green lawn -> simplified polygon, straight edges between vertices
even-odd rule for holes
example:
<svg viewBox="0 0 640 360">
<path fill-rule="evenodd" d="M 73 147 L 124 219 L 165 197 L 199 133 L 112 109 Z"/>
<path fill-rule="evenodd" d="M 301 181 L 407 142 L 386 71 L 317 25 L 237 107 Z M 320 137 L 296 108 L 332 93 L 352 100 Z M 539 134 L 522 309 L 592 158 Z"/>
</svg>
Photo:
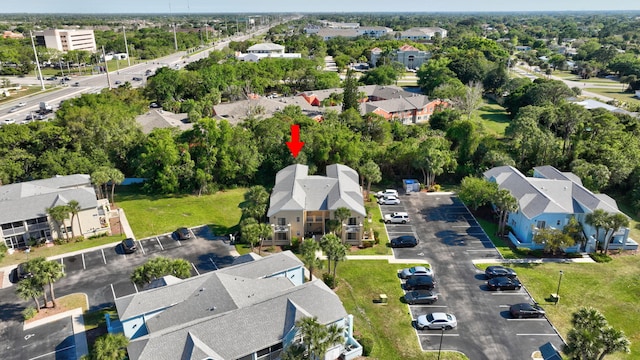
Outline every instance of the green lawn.
<svg viewBox="0 0 640 360">
<path fill-rule="evenodd" d="M 190 227 L 199 225 L 208 224 L 216 234 L 226 234 L 237 231 L 235 228 L 239 223 L 241 215 L 240 203 L 244 200 L 246 189 L 242 188 L 222 191 L 209 195 L 195 196 L 187 195 L 165 196 L 154 196 L 141 194 L 134 189 L 127 190 L 124 186 L 116 191 L 116 204 L 124 209 L 128 220 L 136 237 L 141 238 L 171 232 L 180 226 Z"/>
<path fill-rule="evenodd" d="M 8 97 L 4 97 L 0 98 L 0 104 L 16 100 L 42 91 L 41 86 L 23 86 L 22 90 L 21 90 L 16 94 L 12 92 L 12 95 Z M 53 86 L 45 83 L 45 89 L 52 89 Z M 49 90 L 44 90 L 47 91 Z"/>
<path fill-rule="evenodd" d="M 340 263 L 337 268 L 337 275 L 339 281 L 336 292 L 342 301 L 348 313 L 353 314 L 355 320 L 354 331 L 358 339 L 367 338 L 373 343 L 373 349 L 369 358 L 378 359 L 401 359 L 405 360 L 432 359 L 437 359 L 437 352 L 422 352 L 414 330 L 411 324 L 412 319 L 409 313 L 408 306 L 400 301 L 403 294 L 397 274 L 397 270 L 413 265 L 389 264 L 385 261 L 377 261 L 353 260 Z M 443 352 L 441 359 L 468 359 L 459 353 L 449 353 Z M 384 305 L 374 302 L 380 294 L 386 294 L 388 298 L 388 304 Z"/>
<path fill-rule="evenodd" d="M 365 230 L 368 225 L 377 233 L 379 243 L 372 248 L 359 249 L 351 252 L 350 255 L 387 255 L 391 254 L 391 249 L 386 245 L 389 241 L 383 221 L 383 216 L 377 203 L 372 191 L 370 197 L 371 201 L 365 202 L 366 213 L 371 215 L 371 222 L 365 225 Z"/>
<path fill-rule="evenodd" d="M 494 135 L 499 138 L 504 137 L 505 129 L 510 124 L 510 119 L 505 109 L 498 104 L 492 101 L 486 102 L 486 99 L 484 104 L 477 112 L 477 114 L 481 120 L 481 124 L 487 132 Z"/>
<path fill-rule="evenodd" d="M 615 258 L 612 262 L 604 263 L 580 264 L 582 263 L 564 264 L 551 263 L 541 264 L 511 265 L 517 272 L 523 283 L 536 301 L 544 307 L 551 321 L 565 338 L 571 327 L 570 321 L 571 314 L 583 306 L 591 306 L 603 313 L 611 326 L 623 330 L 632 343 L 631 348 L 632 355 L 617 354 L 607 356 L 607 359 L 637 359 L 640 352 L 640 287 L 640 263 L 635 255 L 623 255 Z M 560 300 L 557 306 L 547 301 L 551 293 L 557 292 L 560 269 L 564 272 L 560 286 Z"/>
<path fill-rule="evenodd" d="M 640 105 L 640 99 L 636 98 L 634 94 L 630 93 L 621 92 L 620 89 L 608 88 L 587 88 L 586 91 L 594 93 L 612 98 L 631 104 L 638 106 Z"/>
</svg>

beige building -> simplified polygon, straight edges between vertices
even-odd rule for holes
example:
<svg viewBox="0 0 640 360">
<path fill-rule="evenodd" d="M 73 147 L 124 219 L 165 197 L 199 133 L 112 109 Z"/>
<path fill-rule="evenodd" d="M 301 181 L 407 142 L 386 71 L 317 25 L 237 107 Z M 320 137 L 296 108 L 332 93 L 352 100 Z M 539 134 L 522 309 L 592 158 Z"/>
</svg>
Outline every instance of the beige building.
<svg viewBox="0 0 640 360">
<path fill-rule="evenodd" d="M 39 243 L 65 237 L 65 231 L 71 237 L 72 235 L 88 237 L 105 233 L 110 231 L 109 218 L 109 204 L 107 199 L 98 200 L 89 175 L 81 174 L 70 175 L 0 186 L 0 236 L 4 241 L 8 248 L 12 249 L 28 247 L 34 241 Z M 78 202 L 80 209 L 72 225 L 70 213 L 68 219 L 64 219 L 64 224 L 58 224 L 47 214 L 47 209 L 62 205 L 66 205 L 73 200 Z"/>
<path fill-rule="evenodd" d="M 65 52 L 72 50 L 82 50 L 91 52 L 95 52 L 97 49 L 93 30 L 65 29 L 48 29 L 50 30 L 38 31 L 34 33 L 36 40 L 39 45 Z"/>
<path fill-rule="evenodd" d="M 329 165 L 326 169 L 327 176 L 308 175 L 308 166 L 300 164 L 293 164 L 277 172 L 275 185 L 270 198 L 270 205 L 267 215 L 273 231 L 273 245 L 289 245 L 293 237 L 309 237 L 313 235 L 322 235 L 329 232 L 327 222 L 335 218 L 335 210 L 342 207 L 349 209 L 352 213 L 342 226 L 341 235 L 343 242 L 354 245 L 360 245 L 363 237 L 363 224 L 366 220 L 366 211 L 364 205 L 364 199 L 359 184 L 359 176 L 356 171 L 344 165 L 338 164 Z"/>
</svg>

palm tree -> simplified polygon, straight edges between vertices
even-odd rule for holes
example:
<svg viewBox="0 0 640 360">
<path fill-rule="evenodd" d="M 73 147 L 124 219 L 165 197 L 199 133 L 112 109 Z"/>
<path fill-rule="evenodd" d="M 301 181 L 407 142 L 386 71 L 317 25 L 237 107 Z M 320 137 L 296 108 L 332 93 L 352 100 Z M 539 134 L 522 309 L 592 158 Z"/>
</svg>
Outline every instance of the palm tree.
<svg viewBox="0 0 640 360">
<path fill-rule="evenodd" d="M 95 171 L 91 175 L 91 180 L 93 184 L 97 187 L 99 198 L 103 198 L 107 197 L 106 192 L 102 190 L 104 185 L 108 182 L 110 177 L 108 171 L 106 167 L 101 167 Z"/>
<path fill-rule="evenodd" d="M 41 275 L 43 271 L 41 270 L 46 266 L 45 263 L 47 260 L 43 257 L 37 257 L 29 260 L 25 265 L 25 270 L 33 275 L 33 277 L 37 283 L 42 292 L 44 300 L 44 306 L 46 307 L 48 303 L 48 298 L 47 294 L 44 290 L 44 286 L 46 283 L 46 281 Z"/>
<path fill-rule="evenodd" d="M 313 269 L 320 266 L 321 264 L 316 254 L 320 247 L 318 243 L 313 238 L 308 238 L 302 242 L 300 247 L 302 260 L 305 265 L 308 269 L 310 274 L 310 280 L 313 279 Z"/>
<path fill-rule="evenodd" d="M 596 229 L 596 249 L 600 240 L 600 231 L 604 226 L 606 222 L 607 216 L 608 218 L 608 213 L 602 209 L 596 209 L 591 213 L 587 214 L 585 218 L 585 222 L 590 225 Z"/>
<path fill-rule="evenodd" d="M 341 236 L 341 240 L 343 237 L 343 223 L 348 219 L 351 217 L 351 210 L 345 207 L 339 207 L 334 211 L 334 215 L 335 219 L 339 221 L 339 229 Z"/>
<path fill-rule="evenodd" d="M 54 261 L 46 261 L 42 263 L 44 266 L 39 270 L 41 271 L 40 275 L 43 280 L 49 284 L 49 290 L 51 297 L 53 308 L 57 307 L 57 303 L 55 297 L 53 283 L 57 280 L 64 276 L 63 267 L 61 263 Z"/>
<path fill-rule="evenodd" d="M 260 239 L 260 243 L 259 254 L 261 254 L 261 250 L 263 245 L 263 241 L 272 235 L 272 231 L 271 227 L 267 224 L 263 223 L 257 225 L 258 229 L 258 235 Z"/>
<path fill-rule="evenodd" d="M 603 227 L 605 231 L 605 241 L 603 251 L 604 254 L 607 254 L 610 243 L 614 235 L 620 228 L 629 226 L 629 220 L 624 214 L 620 213 L 615 213 L 608 216 Z"/>
<path fill-rule="evenodd" d="M 326 351 L 326 346 L 323 341 L 325 337 L 325 327 L 317 321 L 317 317 L 304 317 L 296 322 L 296 325 L 299 329 L 300 334 L 302 338 L 302 342 L 306 348 L 306 352 L 310 359 L 319 359 Z"/>
<path fill-rule="evenodd" d="M 326 328 L 326 337 L 324 342 L 328 345 L 329 348 L 335 345 L 340 344 L 345 344 L 344 329 L 345 328 L 335 323 L 330 325 L 330 326 Z"/>
<path fill-rule="evenodd" d="M 47 213 L 49 214 L 56 224 L 60 233 L 64 229 L 64 234 L 66 239 L 69 240 L 68 233 L 66 230 L 66 226 L 64 220 L 68 219 L 70 211 L 68 206 L 64 205 L 59 205 L 54 207 L 46 209 Z"/>
<path fill-rule="evenodd" d="M 39 297 L 43 295 L 43 289 L 41 284 L 37 280 L 37 279 L 32 277 L 23 280 L 19 282 L 16 288 L 16 292 L 19 297 L 25 300 L 32 299 L 35 303 L 37 312 L 40 312 L 40 308 Z"/>
<path fill-rule="evenodd" d="M 112 168 L 107 171 L 111 185 L 111 203 L 115 205 L 114 196 L 114 194 L 115 186 L 121 184 L 124 180 L 125 178 L 123 173 L 119 170 L 115 168 Z"/>
<path fill-rule="evenodd" d="M 109 334 L 99 337 L 94 343 L 92 358 L 96 360 L 118 360 L 126 358 L 127 354 L 126 349 L 129 341 L 123 334 L 120 333 L 116 334 Z"/>
<path fill-rule="evenodd" d="M 67 205 L 69 210 L 71 214 L 71 219 L 72 235 L 75 239 L 75 231 L 73 230 L 73 226 L 74 220 L 78 215 L 78 214 L 81 209 L 79 202 L 75 200 L 70 200 Z M 81 223 L 79 217 L 78 218 L 78 223 L 80 231 L 80 235 L 82 236 L 83 232 L 81 227 Z"/>
<path fill-rule="evenodd" d="M 499 235 L 504 235 L 504 231 L 506 226 L 507 219 L 507 215 L 511 212 L 515 212 L 519 206 L 518 201 L 515 197 L 511 195 L 510 191 L 505 189 L 500 189 L 495 193 L 495 197 L 493 201 L 500 213 L 499 218 L 499 226 L 498 231 Z"/>
</svg>

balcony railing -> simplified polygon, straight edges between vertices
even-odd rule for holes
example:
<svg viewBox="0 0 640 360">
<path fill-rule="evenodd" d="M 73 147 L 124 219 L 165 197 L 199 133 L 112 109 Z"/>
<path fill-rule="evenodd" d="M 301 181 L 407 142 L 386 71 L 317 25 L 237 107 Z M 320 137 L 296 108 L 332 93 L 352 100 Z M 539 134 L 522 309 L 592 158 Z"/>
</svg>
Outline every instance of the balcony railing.
<svg viewBox="0 0 640 360">
<path fill-rule="evenodd" d="M 345 227 L 345 231 L 348 233 L 351 233 L 358 232 L 362 230 L 362 225 L 348 225 Z"/>
<path fill-rule="evenodd" d="M 275 232 L 288 232 L 289 230 L 289 226 L 285 225 L 272 225 L 274 229 Z"/>
</svg>

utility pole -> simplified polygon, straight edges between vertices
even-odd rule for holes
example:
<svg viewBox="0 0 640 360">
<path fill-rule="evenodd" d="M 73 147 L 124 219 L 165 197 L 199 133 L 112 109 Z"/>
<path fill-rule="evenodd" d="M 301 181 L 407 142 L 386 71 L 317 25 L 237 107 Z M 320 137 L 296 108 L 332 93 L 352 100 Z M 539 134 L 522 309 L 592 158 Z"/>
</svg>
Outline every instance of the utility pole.
<svg viewBox="0 0 640 360">
<path fill-rule="evenodd" d="M 173 26 L 174 40 L 175 50 L 177 53 L 178 49 L 178 46 L 176 32 L 176 25 L 174 22 Z"/>
<path fill-rule="evenodd" d="M 38 75 L 40 79 L 41 87 L 42 90 L 45 90 L 44 81 L 41 71 L 41 68 L 39 62 L 35 45 L 33 37 L 32 31 L 30 31 L 30 35 L 33 49 L 36 63 L 37 67 Z"/>
<path fill-rule="evenodd" d="M 108 88 L 111 89 L 111 80 L 109 75 L 108 66 L 105 53 L 104 47 L 103 45 L 102 50 L 105 67 L 105 69 L 107 77 L 108 84 Z"/>
<path fill-rule="evenodd" d="M 131 66 L 129 52 L 127 40 L 126 35 L 126 30 L 124 24 L 123 26 L 123 30 L 125 46 L 127 56 L 128 64 L 129 68 Z"/>
</svg>

